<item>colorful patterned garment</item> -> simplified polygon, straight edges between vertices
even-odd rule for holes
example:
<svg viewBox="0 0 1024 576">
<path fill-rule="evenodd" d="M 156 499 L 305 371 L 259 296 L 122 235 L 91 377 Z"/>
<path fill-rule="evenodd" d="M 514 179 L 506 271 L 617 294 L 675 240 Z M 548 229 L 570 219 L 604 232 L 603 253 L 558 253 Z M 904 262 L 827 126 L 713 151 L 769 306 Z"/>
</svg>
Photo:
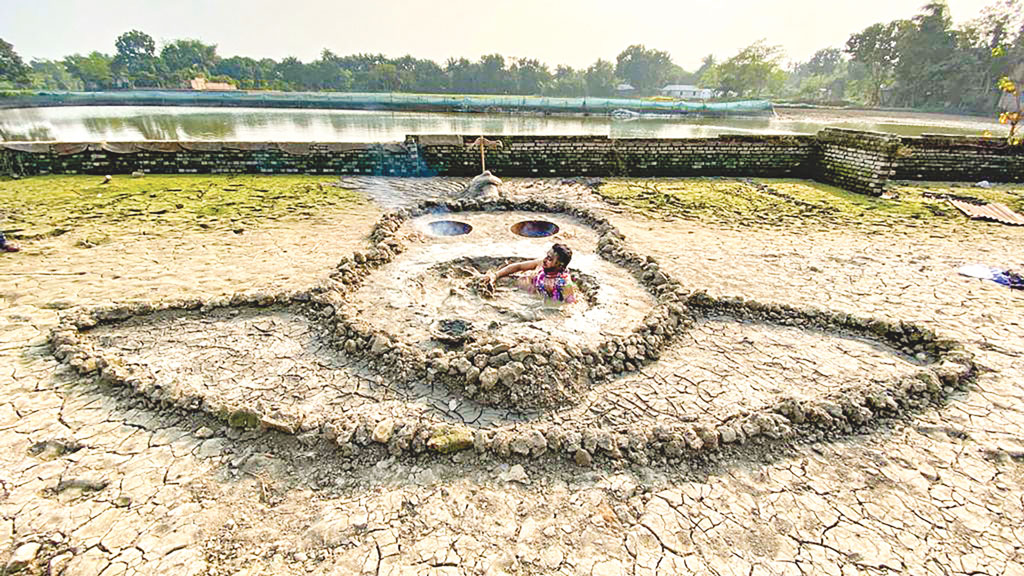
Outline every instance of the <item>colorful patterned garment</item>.
<svg viewBox="0 0 1024 576">
<path fill-rule="evenodd" d="M 566 268 L 549 275 L 543 268 L 530 281 L 529 287 L 532 292 L 543 294 L 545 298 L 565 303 L 572 303 L 576 302 L 577 288 Z"/>
</svg>

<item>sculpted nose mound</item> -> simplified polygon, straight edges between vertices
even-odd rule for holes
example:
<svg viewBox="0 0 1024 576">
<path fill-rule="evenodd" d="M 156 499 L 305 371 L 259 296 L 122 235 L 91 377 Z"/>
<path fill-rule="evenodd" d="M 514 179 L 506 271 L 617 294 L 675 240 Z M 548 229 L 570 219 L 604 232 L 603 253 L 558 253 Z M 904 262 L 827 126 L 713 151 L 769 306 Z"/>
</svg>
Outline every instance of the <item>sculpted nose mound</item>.
<svg viewBox="0 0 1024 576">
<path fill-rule="evenodd" d="M 468 198 L 487 199 L 494 200 L 499 198 L 501 194 L 501 187 L 503 183 L 501 179 L 495 176 L 490 171 L 486 171 L 472 179 L 466 190 L 464 196 Z"/>
</svg>

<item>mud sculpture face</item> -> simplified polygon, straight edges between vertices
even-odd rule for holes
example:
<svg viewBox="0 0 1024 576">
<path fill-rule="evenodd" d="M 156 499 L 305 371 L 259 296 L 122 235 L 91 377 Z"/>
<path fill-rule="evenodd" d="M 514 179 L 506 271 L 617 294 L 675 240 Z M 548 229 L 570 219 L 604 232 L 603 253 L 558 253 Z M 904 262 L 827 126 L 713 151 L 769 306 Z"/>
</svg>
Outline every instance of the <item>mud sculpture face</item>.
<svg viewBox="0 0 1024 576">
<path fill-rule="evenodd" d="M 589 385 L 615 372 L 631 371 L 656 356 L 670 334 L 688 322 L 681 307 L 670 308 L 668 300 L 660 303 L 656 292 L 644 286 L 633 272 L 596 254 L 600 235 L 578 218 L 551 215 L 564 238 L 570 238 L 577 249 L 573 273 L 580 278 L 583 296 L 577 304 L 567 307 L 549 303 L 517 289 L 513 278 L 502 279 L 496 298 L 484 299 L 472 286 L 475 276 L 514 260 L 546 253 L 552 240 L 525 238 L 510 234 L 508 226 L 530 215 L 517 211 L 463 211 L 458 215 L 474 233 L 453 238 L 430 235 L 440 220 L 430 214 L 411 218 L 396 229 L 396 235 L 403 238 L 403 252 L 386 265 L 366 273 L 357 288 L 347 293 L 335 290 L 327 295 L 337 300 L 337 322 L 355 337 L 347 338 L 346 347 L 359 350 L 361 331 L 372 332 L 367 345 L 388 351 L 394 378 L 408 372 L 413 379 L 432 374 L 432 380 L 458 395 L 491 406 L 501 406 L 515 410 L 548 408 L 573 402 Z M 600 350 L 616 346 L 607 333 L 623 334 L 636 341 L 637 351 L 620 360 L 609 357 L 606 363 Z M 434 335 L 438 318 L 470 325 L 457 346 Z M 651 326 L 662 326 L 662 334 L 653 334 Z"/>
<path fill-rule="evenodd" d="M 295 294 L 246 293 L 219 300 L 100 307 L 70 311 L 50 336 L 55 355 L 79 371 L 132 389 L 165 407 L 208 412 L 235 427 L 264 428 L 320 437 L 338 445 L 343 455 L 392 453 L 476 451 L 506 457 L 564 455 L 586 464 L 597 456 L 645 462 L 687 458 L 737 442 L 784 440 L 805 432 L 848 431 L 879 416 L 894 415 L 941 399 L 973 377 L 974 363 L 962 347 L 913 324 L 857 318 L 823 310 L 801 309 L 689 291 L 667 275 L 654 260 L 636 253 L 608 220 L 563 202 L 472 199 L 423 206 L 382 216 L 371 235 L 371 248 L 343 258 L 328 284 Z M 867 368 L 853 379 L 831 378 L 815 389 L 783 391 L 750 405 L 743 399 L 717 406 L 712 419 L 699 420 L 672 399 L 611 413 L 601 411 L 609 399 L 639 394 L 635 388 L 661 386 L 657 360 L 721 318 L 770 331 L 829 335 L 853 342 L 837 348 L 839 358 L 859 346 Z M 494 301 L 485 301 L 468 286 L 473 275 L 515 259 L 539 257 L 555 241 L 570 241 L 575 253 L 571 268 L 584 296 L 577 310 L 552 310 L 517 298 L 511 287 Z M 545 221 L 557 227 L 556 235 L 538 238 L 510 233 L 518 222 Z M 718 382 L 695 382 L 695 393 L 728 394 Z M 873 370 L 871 356 L 882 354 L 893 370 Z M 287 370 L 272 363 L 287 353 Z M 215 331 L 233 344 L 217 345 Z"/>
</svg>

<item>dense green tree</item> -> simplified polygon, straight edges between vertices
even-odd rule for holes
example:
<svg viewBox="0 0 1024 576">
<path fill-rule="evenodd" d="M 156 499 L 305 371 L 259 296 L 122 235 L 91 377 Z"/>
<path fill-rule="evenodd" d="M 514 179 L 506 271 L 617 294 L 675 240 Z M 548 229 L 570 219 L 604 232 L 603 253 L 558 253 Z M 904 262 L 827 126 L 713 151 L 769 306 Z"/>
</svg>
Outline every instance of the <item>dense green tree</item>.
<svg viewBox="0 0 1024 576">
<path fill-rule="evenodd" d="M 779 93 L 785 80 L 785 74 L 780 65 L 783 55 L 781 47 L 767 44 L 765 40 L 760 40 L 743 49 L 739 53 L 727 60 L 717 67 L 717 85 L 713 87 L 724 93 L 734 93 L 739 96 L 767 96 Z"/>
<path fill-rule="evenodd" d="M 843 62 L 843 53 L 839 49 L 830 47 L 819 50 L 812 57 L 804 66 L 806 73 L 811 76 L 827 76 L 835 73 L 837 68 Z"/>
<path fill-rule="evenodd" d="M 663 86 L 674 68 L 670 57 L 667 52 L 646 49 L 643 45 L 632 45 L 618 55 L 615 71 L 616 76 L 622 79 L 630 84 L 641 93 L 653 93 Z"/>
<path fill-rule="evenodd" d="M 437 93 L 445 91 L 448 83 L 443 69 L 433 61 L 425 59 L 418 59 L 408 55 L 393 61 L 401 79 L 401 83 L 405 90 L 422 93 Z"/>
<path fill-rule="evenodd" d="M 977 22 L 969 22 L 955 32 L 956 46 L 952 63 L 953 84 L 949 89 L 949 107 L 958 110 L 978 111 L 994 108 L 999 98 L 998 91 L 992 89 L 998 78 L 1006 73 L 1006 62 L 1001 58 L 993 57 L 993 48 L 990 43 L 992 37 L 976 26 Z"/>
<path fill-rule="evenodd" d="M 235 56 L 235 57 L 221 59 L 216 63 L 211 71 L 214 76 L 226 76 L 234 80 L 239 88 L 248 89 L 256 89 L 266 87 L 267 76 L 264 72 L 264 68 L 259 61 L 248 57 Z"/>
<path fill-rule="evenodd" d="M 370 91 L 377 92 L 389 92 L 400 91 L 402 88 L 402 78 L 396 65 L 390 62 L 383 62 L 374 66 L 370 71 L 368 78 L 368 87 Z"/>
<path fill-rule="evenodd" d="M 350 89 L 352 84 L 352 76 L 351 72 L 343 68 L 341 59 L 329 50 L 323 49 L 320 59 L 309 64 L 309 74 L 312 84 L 307 88 L 311 90 L 345 91 Z"/>
<path fill-rule="evenodd" d="M 913 19 L 910 25 L 903 27 L 897 37 L 896 48 L 899 55 L 894 71 L 896 81 L 894 95 L 900 104 L 907 106 L 950 107 L 955 98 L 952 93 L 956 90 L 956 75 L 953 68 L 955 60 L 956 41 L 946 3 L 941 0 L 929 3 L 924 7 L 924 11 Z"/>
<path fill-rule="evenodd" d="M 900 21 L 895 21 L 887 24 L 879 23 L 870 26 L 859 33 L 853 34 L 846 43 L 846 52 L 850 55 L 853 62 L 863 65 L 868 72 L 868 82 L 867 103 L 871 105 L 877 105 L 881 103 L 882 88 L 891 81 L 893 77 L 895 66 L 899 58 L 896 43 L 898 31 L 906 24 Z"/>
<path fill-rule="evenodd" d="M 274 89 L 281 90 L 286 89 L 284 81 L 281 79 L 278 62 L 270 58 L 263 58 L 258 61 L 260 81 L 260 87 L 266 89 Z"/>
<path fill-rule="evenodd" d="M 117 38 L 115 45 L 117 52 L 110 68 L 117 82 L 131 87 L 155 87 L 159 85 L 160 75 L 160 62 L 155 55 L 155 43 L 150 35 L 137 30 L 133 30 L 123 34 Z"/>
<path fill-rule="evenodd" d="M 352 89 L 356 91 L 366 91 L 370 90 L 371 82 L 375 79 L 371 78 L 371 74 L 377 66 L 388 62 L 388 60 L 384 55 L 378 54 L 356 54 L 342 57 L 338 59 L 341 68 L 348 71 L 351 75 L 352 79 Z"/>
<path fill-rule="evenodd" d="M 290 90 L 302 90 L 307 87 L 312 76 L 309 71 L 306 65 L 297 58 L 289 56 L 285 58 L 274 67 L 274 74 L 282 83 L 283 88 Z"/>
<path fill-rule="evenodd" d="M 572 97 L 582 95 L 586 90 L 586 79 L 584 73 L 576 70 L 568 66 L 558 66 L 551 80 L 545 89 L 544 93 L 551 96 L 562 97 Z"/>
<path fill-rule="evenodd" d="M 446 62 L 445 71 L 449 80 L 449 91 L 457 93 L 475 93 L 479 92 L 479 84 L 476 66 L 466 58 L 451 58 Z"/>
<path fill-rule="evenodd" d="M 69 71 L 63 62 L 47 60 L 33 60 L 30 65 L 31 70 L 29 74 L 30 84 L 34 89 L 53 90 L 81 90 L 84 84 Z"/>
<path fill-rule="evenodd" d="M 968 93 L 964 95 L 962 105 L 966 109 L 987 111 L 1010 102 L 1001 102 L 1002 89 L 992 92 L 991 88 L 1000 78 L 1007 77 L 1016 85 L 1024 81 L 1024 13 L 1024 0 L 997 0 L 994 4 L 983 9 L 979 17 L 969 22 L 958 31 L 958 45 L 962 51 L 967 51 L 970 55 L 960 57 L 967 62 L 960 63 L 969 73 L 969 77 L 964 79 L 964 85 L 968 87 Z"/>
<path fill-rule="evenodd" d="M 112 67 L 113 57 L 95 51 L 86 56 L 77 54 L 66 57 L 62 62 L 69 72 L 81 82 L 86 90 L 99 90 L 111 88 L 113 82 Z"/>
<path fill-rule="evenodd" d="M 698 78 L 696 74 L 689 72 L 677 65 L 673 64 L 670 68 L 664 80 L 666 84 L 695 85 Z"/>
<path fill-rule="evenodd" d="M 702 60 L 702 64 L 694 74 L 698 81 L 704 73 L 713 68 L 717 66 L 717 62 L 715 56 L 712 54 L 707 54 Z"/>
<path fill-rule="evenodd" d="M 585 71 L 585 79 L 587 91 L 587 96 L 604 97 L 608 97 L 613 95 L 615 90 L 616 82 L 614 67 L 611 63 L 600 58 Z"/>
<path fill-rule="evenodd" d="M 702 58 L 702 64 L 694 74 L 696 78 L 696 82 L 699 87 L 706 88 L 717 88 L 719 84 L 718 64 L 714 55 L 710 54 Z"/>
<path fill-rule="evenodd" d="M 0 81 L 8 81 L 17 84 L 26 83 L 29 79 L 29 69 L 14 49 L 13 45 L 0 38 Z"/>
<path fill-rule="evenodd" d="M 514 91 L 514 86 L 511 78 L 505 66 L 505 61 L 503 56 L 499 54 L 490 54 L 482 57 L 479 64 L 479 83 L 480 89 L 483 93 L 494 94 L 507 94 Z"/>
<path fill-rule="evenodd" d="M 165 74 L 164 84 L 171 86 L 187 86 L 189 80 L 197 76 L 209 76 L 215 68 L 219 59 L 216 53 L 216 46 L 207 44 L 195 39 L 178 39 L 162 47 L 160 54 L 161 69 Z"/>
<path fill-rule="evenodd" d="M 845 59 L 844 54 L 841 50 L 834 48 L 825 48 L 816 52 L 807 62 L 796 64 L 788 75 L 787 84 L 787 95 L 805 101 L 832 102 L 844 99 L 849 81 L 848 63 Z"/>
<path fill-rule="evenodd" d="M 530 95 L 542 94 L 553 78 L 546 65 L 535 59 L 516 59 L 510 68 L 510 73 L 517 94 Z"/>
<path fill-rule="evenodd" d="M 115 42 L 115 47 L 117 52 L 117 56 L 123 59 L 127 65 L 149 58 L 155 57 L 155 43 L 152 37 L 145 33 L 137 30 L 132 30 L 119 36 Z"/>
</svg>

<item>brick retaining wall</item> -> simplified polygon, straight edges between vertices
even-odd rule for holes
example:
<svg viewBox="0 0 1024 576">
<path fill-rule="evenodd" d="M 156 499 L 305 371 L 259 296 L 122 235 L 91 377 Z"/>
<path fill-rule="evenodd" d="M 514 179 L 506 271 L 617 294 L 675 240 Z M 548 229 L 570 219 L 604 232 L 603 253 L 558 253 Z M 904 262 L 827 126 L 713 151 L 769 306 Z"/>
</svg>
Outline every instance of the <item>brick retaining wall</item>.
<svg viewBox="0 0 1024 576">
<path fill-rule="evenodd" d="M 955 137 L 939 135 L 925 135 L 918 137 L 903 137 L 894 178 L 904 180 L 969 181 L 974 182 L 984 180 L 1003 182 L 1024 182 L 1024 159 L 1021 148 L 1009 145 L 1005 140 L 998 138 L 968 137 Z"/>
<path fill-rule="evenodd" d="M 1006 146 L 1002 140 L 964 137 L 932 136 L 905 139 L 894 135 L 829 128 L 811 136 L 727 136 L 693 139 L 614 139 L 598 136 L 521 136 L 489 137 L 503 142 L 502 148 L 487 150 L 487 167 L 500 176 L 711 176 L 788 177 L 814 179 L 859 192 L 876 195 L 883 192 L 890 179 L 976 181 L 1024 181 L 1024 150 Z M 181 142 L 4 144 L 0 148 L 0 174 L 120 174 L 141 171 L 148 173 L 250 173 L 353 174 L 399 176 L 469 176 L 479 173 L 479 151 L 467 147 L 474 137 L 451 135 L 408 136 L 404 142 L 367 144 L 351 143 Z"/>
<path fill-rule="evenodd" d="M 895 171 L 895 156 L 900 144 L 899 137 L 881 133 L 864 132 L 829 128 L 818 133 L 816 137 L 818 144 L 818 167 L 816 179 L 853 191 L 874 195 L 879 195 L 884 191 L 889 179 Z"/>
<path fill-rule="evenodd" d="M 810 177 L 816 149 L 814 136 L 722 136 L 717 138 L 685 139 L 613 139 L 589 136 L 555 137 L 529 136 L 494 137 L 502 142 L 502 148 L 487 150 L 487 168 L 503 176 L 731 176 Z M 479 173 L 479 151 L 465 147 L 474 139 L 455 136 L 420 136 L 409 138 L 418 143 L 421 157 L 432 172 L 447 175 L 475 175 Z"/>
</svg>

